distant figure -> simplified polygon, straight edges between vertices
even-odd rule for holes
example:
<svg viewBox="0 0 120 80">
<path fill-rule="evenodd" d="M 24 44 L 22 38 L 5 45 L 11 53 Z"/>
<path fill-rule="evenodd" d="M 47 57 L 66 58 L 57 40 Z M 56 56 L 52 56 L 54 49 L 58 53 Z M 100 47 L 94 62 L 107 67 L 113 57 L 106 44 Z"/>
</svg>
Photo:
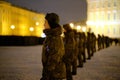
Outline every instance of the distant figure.
<svg viewBox="0 0 120 80">
<path fill-rule="evenodd" d="M 114 39 L 115 44 L 116 46 L 119 42 L 119 40 L 118 39 Z"/>
<path fill-rule="evenodd" d="M 83 60 L 85 60 L 84 49 L 84 43 L 83 38 L 84 40 L 83 35 L 80 31 L 78 34 L 78 67 L 83 67 Z M 77 35 L 77 34 L 76 33 L 76 35 Z"/>
<path fill-rule="evenodd" d="M 90 60 L 91 58 L 91 37 L 90 32 L 87 32 L 87 40 L 86 44 L 88 45 L 86 45 L 88 57 L 87 59 Z"/>
<path fill-rule="evenodd" d="M 98 34 L 97 42 L 98 44 L 98 50 L 101 50 L 102 46 L 102 39 L 100 34 Z"/>
<path fill-rule="evenodd" d="M 63 40 L 61 36 L 62 32 L 62 29 L 60 25 L 59 24 L 59 16 L 57 14 L 53 13 L 50 13 L 46 15 L 45 20 L 46 18 L 45 25 L 44 23 L 45 28 L 43 32 L 44 32 L 46 36 L 45 40 L 43 44 L 42 59 L 43 70 L 42 73 L 42 78 L 39 80 L 61 80 L 65 78 L 66 76 L 66 70 L 65 65 L 63 61 L 63 56 L 65 52 L 64 47 Z"/>
<path fill-rule="evenodd" d="M 78 59 L 79 63 L 78 67 L 83 67 L 83 62 L 86 62 L 85 47 L 87 46 L 85 46 L 86 42 L 86 37 L 84 32 L 79 32 L 79 43 L 78 47 L 79 47 Z"/>
<path fill-rule="evenodd" d="M 91 36 L 91 56 L 93 56 L 96 51 L 96 37 L 94 33 L 92 31 Z"/>
<path fill-rule="evenodd" d="M 101 37 L 101 43 L 103 50 L 105 47 L 105 38 L 103 34 Z"/>
<path fill-rule="evenodd" d="M 106 48 L 110 46 L 110 38 L 107 36 L 105 36 L 105 42 Z"/>
<path fill-rule="evenodd" d="M 82 32 L 83 42 L 83 62 L 86 62 L 86 55 L 85 51 L 86 47 L 86 37 L 85 32 Z"/>
<path fill-rule="evenodd" d="M 79 36 L 77 32 L 78 31 L 74 29 L 73 31 L 74 33 L 75 46 L 74 53 L 73 61 L 72 66 L 72 75 L 76 75 L 77 73 L 77 62 L 78 58 L 77 60 L 78 56 L 78 51 L 79 53 L 78 46 L 78 40 Z"/>
</svg>

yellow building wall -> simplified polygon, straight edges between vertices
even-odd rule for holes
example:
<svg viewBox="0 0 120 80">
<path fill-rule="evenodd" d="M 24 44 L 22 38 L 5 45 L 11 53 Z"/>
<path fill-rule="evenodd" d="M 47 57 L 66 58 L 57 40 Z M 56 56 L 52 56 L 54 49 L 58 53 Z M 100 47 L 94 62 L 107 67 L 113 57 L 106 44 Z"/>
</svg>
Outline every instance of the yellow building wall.
<svg viewBox="0 0 120 80">
<path fill-rule="evenodd" d="M 119 3 L 120 5 L 120 0 L 87 0 L 88 7 L 87 8 L 87 26 L 92 29 L 90 30 L 96 34 L 96 35 L 101 34 L 102 36 L 102 34 L 106 36 L 108 36 L 114 38 L 120 38 L 120 7 Z"/>
<path fill-rule="evenodd" d="M 25 36 L 34 36 L 41 37 L 41 35 L 43 32 L 44 27 L 44 23 L 45 19 L 44 20 L 45 15 L 41 13 L 39 13 L 25 9 L 24 9 L 20 7 L 14 6 L 9 3 L 1 1 L 0 2 L 0 16 L 1 14 L 0 18 L 1 16 L 0 21 L 0 35 L 10 35 Z M 11 28 L 11 26 L 14 26 L 14 28 Z M 30 31 L 30 28 L 32 28 L 32 31 Z"/>
</svg>

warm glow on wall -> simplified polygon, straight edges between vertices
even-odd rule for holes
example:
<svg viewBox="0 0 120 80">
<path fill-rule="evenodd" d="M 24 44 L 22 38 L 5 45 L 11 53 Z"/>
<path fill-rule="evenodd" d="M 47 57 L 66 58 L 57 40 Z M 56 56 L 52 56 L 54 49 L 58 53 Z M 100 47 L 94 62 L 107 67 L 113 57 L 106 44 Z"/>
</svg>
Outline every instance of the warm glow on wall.
<svg viewBox="0 0 120 80">
<path fill-rule="evenodd" d="M 112 38 L 120 38 L 120 9 L 119 11 L 120 5 L 118 4 L 119 2 L 119 0 L 115 0 L 115 3 L 114 0 L 87 0 L 88 5 L 87 10 L 87 21 L 86 23 L 88 27 L 89 27 L 91 31 L 95 33 L 97 36 L 98 34 L 108 36 Z M 98 4 L 100 4 L 99 6 L 98 8 Z M 113 5 L 114 4 L 116 5 Z M 104 5 L 106 6 L 103 6 Z M 94 7 L 91 7 L 92 6 Z"/>
<path fill-rule="evenodd" d="M 0 1 L 0 16 L 4 17 L 5 18 L 0 18 L 0 20 L 2 24 L 0 26 L 1 30 L 0 31 L 0 35 L 9 35 L 24 36 L 31 36 L 32 33 L 32 36 L 42 37 L 41 36 L 44 26 L 45 14 L 36 12 L 34 11 L 30 11 L 32 10 L 22 8 L 12 5 L 9 3 L 4 1 Z"/>
<path fill-rule="evenodd" d="M 103 26 L 108 25 L 119 25 L 120 23 L 120 22 L 114 21 L 105 21 L 107 22 L 101 21 L 94 21 L 96 22 L 92 21 L 87 21 L 87 25 L 105 25 Z"/>
</svg>

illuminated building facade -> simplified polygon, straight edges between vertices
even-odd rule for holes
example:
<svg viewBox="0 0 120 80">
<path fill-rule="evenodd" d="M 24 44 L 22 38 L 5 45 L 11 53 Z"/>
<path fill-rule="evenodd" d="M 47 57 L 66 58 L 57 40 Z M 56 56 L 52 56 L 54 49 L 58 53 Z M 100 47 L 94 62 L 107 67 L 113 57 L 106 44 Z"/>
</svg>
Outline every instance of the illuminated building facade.
<svg viewBox="0 0 120 80">
<path fill-rule="evenodd" d="M 34 36 L 41 37 L 42 32 L 44 27 L 43 28 L 44 24 L 44 19 L 45 15 L 41 13 L 40 13 L 30 10 L 20 7 L 16 6 L 4 1 L 0 1 L 0 35 L 9 35 L 24 36 Z"/>
<path fill-rule="evenodd" d="M 87 7 L 88 5 L 87 10 L 87 25 L 90 29 L 92 33 L 93 31 L 96 35 L 98 34 L 102 35 L 102 34 L 106 36 L 108 36 L 112 38 L 120 38 L 120 0 L 87 0 Z"/>
</svg>

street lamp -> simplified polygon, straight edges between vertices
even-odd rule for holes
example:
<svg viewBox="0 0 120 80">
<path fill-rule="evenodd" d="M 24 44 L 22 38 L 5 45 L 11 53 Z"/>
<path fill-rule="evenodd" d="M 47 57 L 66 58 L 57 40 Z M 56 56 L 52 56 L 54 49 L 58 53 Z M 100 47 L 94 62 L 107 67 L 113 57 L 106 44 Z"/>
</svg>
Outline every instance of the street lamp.
<svg viewBox="0 0 120 80">
<path fill-rule="evenodd" d="M 33 29 L 35 28 L 31 27 L 28 29 L 32 32 L 35 30 Z"/>
<path fill-rule="evenodd" d="M 15 30 L 15 25 L 11 25 L 10 27 L 12 30 L 12 35 L 14 35 L 13 32 L 14 28 Z"/>
<path fill-rule="evenodd" d="M 13 30 L 16 28 L 14 27 L 16 26 L 12 25 L 9 27 Z"/>
<path fill-rule="evenodd" d="M 76 28 L 77 28 L 77 31 L 80 31 L 81 27 L 79 24 Z"/>
<path fill-rule="evenodd" d="M 32 32 L 34 31 L 34 28 L 32 27 L 30 27 L 29 30 L 31 33 L 32 36 Z"/>
<path fill-rule="evenodd" d="M 39 24 L 39 22 L 36 22 L 36 26 L 40 25 Z"/>
<path fill-rule="evenodd" d="M 74 28 L 74 24 L 72 23 L 70 23 L 71 28 L 73 29 Z"/>
<path fill-rule="evenodd" d="M 82 31 L 85 32 L 86 32 L 86 27 L 82 27 Z"/>
</svg>

